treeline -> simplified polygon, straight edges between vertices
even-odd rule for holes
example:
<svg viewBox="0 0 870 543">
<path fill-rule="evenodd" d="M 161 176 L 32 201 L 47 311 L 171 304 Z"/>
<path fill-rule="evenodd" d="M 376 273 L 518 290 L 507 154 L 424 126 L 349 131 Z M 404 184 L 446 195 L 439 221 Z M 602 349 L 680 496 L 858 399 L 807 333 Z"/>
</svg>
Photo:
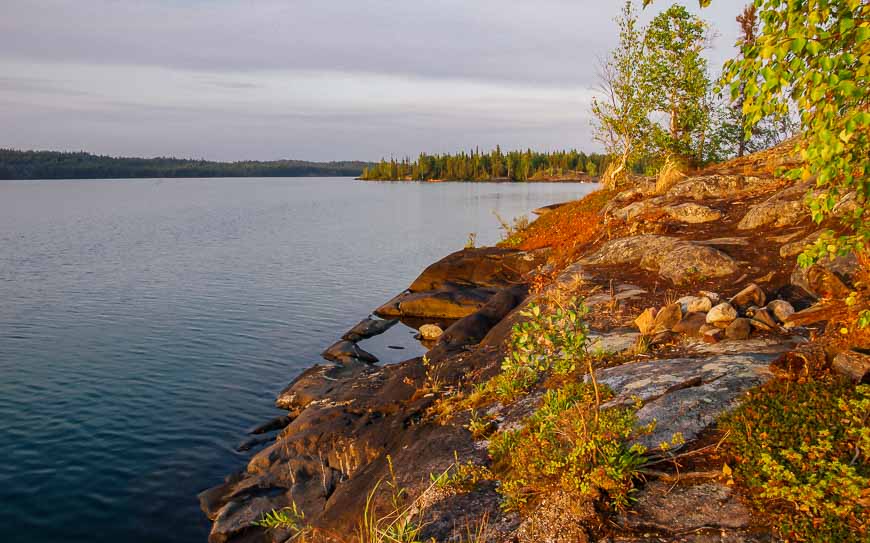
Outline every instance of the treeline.
<svg viewBox="0 0 870 543">
<path fill-rule="evenodd" d="M 531 150 L 502 152 L 500 146 L 488 153 L 483 153 L 476 149 L 466 153 L 429 155 L 422 152 L 415 162 L 409 158 L 385 160 L 364 169 L 360 179 L 369 180 L 418 180 L 479 181 L 505 180 L 516 181 L 543 181 L 565 179 L 582 179 L 599 174 L 604 169 L 606 156 L 598 154 L 588 154 L 574 150 L 551 152 L 536 152 Z"/>
<path fill-rule="evenodd" d="M 323 163 L 293 160 L 226 162 L 170 158 L 136 158 L 100 156 L 82 152 L 25 151 L 0 148 L 0 179 L 95 179 L 118 178 L 174 178 L 207 177 L 258 177 L 359 176 L 370 163 L 354 161 L 332 162 Z"/>
</svg>

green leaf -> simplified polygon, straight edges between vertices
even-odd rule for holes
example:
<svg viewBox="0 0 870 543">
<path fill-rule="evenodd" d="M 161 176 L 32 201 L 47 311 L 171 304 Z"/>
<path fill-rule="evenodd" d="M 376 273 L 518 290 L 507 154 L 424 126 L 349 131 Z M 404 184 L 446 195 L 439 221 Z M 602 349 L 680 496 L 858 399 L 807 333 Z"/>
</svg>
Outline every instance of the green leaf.
<svg viewBox="0 0 870 543">
<path fill-rule="evenodd" d="M 797 54 L 801 53 L 806 45 L 807 41 L 804 37 L 797 37 L 791 41 L 791 51 Z"/>
</svg>

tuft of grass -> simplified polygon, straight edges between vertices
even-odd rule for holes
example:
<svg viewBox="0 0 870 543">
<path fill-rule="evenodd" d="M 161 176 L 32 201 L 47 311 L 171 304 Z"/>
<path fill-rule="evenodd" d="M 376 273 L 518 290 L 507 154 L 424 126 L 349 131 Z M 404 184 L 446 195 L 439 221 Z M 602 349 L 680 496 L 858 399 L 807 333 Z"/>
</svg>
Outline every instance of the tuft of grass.
<svg viewBox="0 0 870 543">
<path fill-rule="evenodd" d="M 493 213 L 499 222 L 502 230 L 503 230 L 502 239 L 499 243 L 500 246 L 512 247 L 516 246 L 522 234 L 530 225 L 530 221 L 526 215 L 522 215 L 515 218 L 512 223 L 505 220 L 499 215 L 497 211 L 493 210 Z"/>
<path fill-rule="evenodd" d="M 468 237 L 464 247 L 466 249 L 473 249 L 476 247 L 476 243 L 477 235 L 475 232 L 468 233 Z"/>
<path fill-rule="evenodd" d="M 437 475 L 430 473 L 430 479 L 436 488 L 452 490 L 458 492 L 470 492 L 476 489 L 481 482 L 494 479 L 491 471 L 485 466 L 479 465 L 469 461 L 463 463 L 459 462 L 458 458 L 454 452 L 456 461 L 443 472 Z"/>
<path fill-rule="evenodd" d="M 656 180 L 655 193 L 659 195 L 666 193 L 679 181 L 685 178 L 687 167 L 685 163 L 673 155 L 668 155 L 658 173 Z"/>
<path fill-rule="evenodd" d="M 841 380 L 821 379 L 800 383 L 783 380 L 773 381 L 753 393 L 740 407 L 720 421 L 721 427 L 728 431 L 727 444 L 737 479 L 750 490 L 756 507 L 773 518 L 782 534 L 788 540 L 818 543 L 835 541 L 846 543 L 866 542 L 870 536 L 867 509 L 870 504 L 870 385 L 854 386 Z"/>
<path fill-rule="evenodd" d="M 304 512 L 298 508 L 294 500 L 291 506 L 279 509 L 275 509 L 264 514 L 259 520 L 252 523 L 253 525 L 267 529 L 279 529 L 290 530 L 295 538 L 304 531 Z"/>
<path fill-rule="evenodd" d="M 417 520 L 422 514 L 419 499 L 406 504 L 406 490 L 399 485 L 393 466 L 392 459 L 388 454 L 387 459 L 390 477 L 385 483 L 390 492 L 390 509 L 384 513 L 380 512 L 375 504 L 375 497 L 383 481 L 378 481 L 367 496 L 363 513 L 357 528 L 357 543 L 424 543 L 421 537 L 425 525 Z"/>
</svg>

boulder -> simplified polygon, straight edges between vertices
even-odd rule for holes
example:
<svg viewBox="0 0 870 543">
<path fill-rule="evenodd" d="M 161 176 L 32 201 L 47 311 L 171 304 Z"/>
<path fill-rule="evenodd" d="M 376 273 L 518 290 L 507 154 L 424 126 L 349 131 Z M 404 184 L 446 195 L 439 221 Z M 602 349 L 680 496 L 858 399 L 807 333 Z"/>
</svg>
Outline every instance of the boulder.
<svg viewBox="0 0 870 543">
<path fill-rule="evenodd" d="M 435 340 L 439 338 L 444 332 L 440 327 L 434 324 L 423 324 L 419 329 L 420 336 L 424 340 Z"/>
<path fill-rule="evenodd" d="M 700 336 L 702 327 L 705 326 L 706 320 L 706 314 L 701 312 L 693 312 L 695 313 L 690 313 L 683 317 L 683 319 L 672 328 L 672 332 L 693 337 Z"/>
<path fill-rule="evenodd" d="M 665 306 L 657 313 L 653 325 L 652 330 L 654 334 L 669 331 L 681 321 L 683 316 L 680 304 L 674 303 Z"/>
<path fill-rule="evenodd" d="M 738 225 L 738 229 L 743 230 L 755 229 L 770 224 L 776 227 L 781 227 L 796 224 L 805 218 L 809 217 L 809 213 L 803 201 L 803 197 L 808 188 L 808 184 L 801 184 L 778 192 L 762 203 L 751 206 Z"/>
<path fill-rule="evenodd" d="M 638 264 L 642 269 L 653 271 L 677 284 L 683 284 L 702 278 L 720 277 L 731 275 L 738 270 L 737 264 L 731 257 L 716 249 L 676 238 L 656 235 L 641 235 L 608 241 L 594 253 L 583 258 L 580 262 L 587 265 L 605 265 Z"/>
<path fill-rule="evenodd" d="M 870 356 L 854 351 L 845 351 L 836 355 L 832 364 L 832 368 L 835 372 L 845 376 L 856 383 L 866 383 L 870 382 Z"/>
<path fill-rule="evenodd" d="M 628 221 L 655 208 L 655 206 L 649 202 L 644 200 L 644 201 L 635 202 L 612 212 L 613 217 L 624 221 Z"/>
<path fill-rule="evenodd" d="M 700 312 L 705 313 L 712 308 L 712 301 L 707 296 L 686 296 L 677 300 L 677 303 L 680 304 L 684 313 L 691 313 Z"/>
<path fill-rule="evenodd" d="M 780 256 L 784 258 L 791 258 L 795 257 L 804 251 L 808 246 L 813 244 L 820 238 L 824 231 L 823 230 L 819 230 L 799 240 L 784 244 L 780 249 Z"/>
<path fill-rule="evenodd" d="M 378 362 L 378 358 L 360 348 L 356 343 L 345 340 L 341 340 L 327 348 L 321 355 L 325 359 L 331 361 L 346 364 L 355 361 L 360 361 L 369 364 L 373 364 Z"/>
<path fill-rule="evenodd" d="M 807 268 L 796 265 L 791 276 L 791 283 L 816 298 L 845 298 L 853 288 L 855 282 L 854 278 L 858 268 L 857 258 L 853 252 L 848 255 L 836 257 L 832 260 L 826 258 Z"/>
<path fill-rule="evenodd" d="M 426 268 L 409 287 L 410 292 L 419 292 L 437 290 L 447 287 L 460 287 L 464 286 L 500 288 L 521 281 L 524 275 L 545 263 L 547 250 L 527 251 L 494 247 L 464 249 L 451 254 Z"/>
<path fill-rule="evenodd" d="M 721 212 L 696 203 L 686 203 L 678 205 L 667 206 L 662 209 L 673 219 L 684 223 L 693 224 L 704 223 L 719 220 L 722 216 Z"/>
<path fill-rule="evenodd" d="M 670 534 L 680 534 L 708 530 L 737 529 L 748 528 L 751 524 L 752 518 L 751 513 L 731 487 L 718 481 L 705 478 L 691 481 L 691 474 L 681 474 L 679 485 L 668 481 L 654 480 L 641 489 L 636 497 L 636 502 L 629 514 L 620 514 L 617 521 L 622 528 L 647 532 L 650 528 Z M 714 538 L 718 540 L 719 532 Z"/>
<path fill-rule="evenodd" d="M 779 182 L 775 179 L 741 175 L 729 175 L 713 174 L 689 177 L 677 183 L 667 191 L 667 195 L 671 197 L 690 197 L 696 200 L 711 198 L 735 197 L 748 192 L 762 190 Z"/>
<path fill-rule="evenodd" d="M 748 339 L 751 333 L 751 323 L 750 319 L 744 318 L 735 318 L 725 329 L 724 333 L 726 338 L 736 340 L 741 340 Z"/>
<path fill-rule="evenodd" d="M 528 288 L 523 285 L 517 285 L 502 290 L 491 298 L 486 305 L 476 312 L 457 321 L 447 328 L 439 338 L 436 346 L 431 349 L 429 354 L 430 358 L 435 359 L 465 346 L 478 343 L 498 324 L 520 304 L 524 301 L 528 294 Z"/>
<path fill-rule="evenodd" d="M 767 305 L 767 309 L 778 322 L 783 323 L 795 312 L 794 307 L 789 302 L 782 300 L 772 300 Z"/>
<path fill-rule="evenodd" d="M 398 314 L 404 317 L 414 317 L 426 319 L 460 319 L 473 313 L 483 307 L 496 291 L 488 288 L 463 288 L 461 289 L 448 289 L 411 293 L 406 294 L 399 299 L 397 308 Z"/>
<path fill-rule="evenodd" d="M 342 339 L 354 342 L 357 342 L 383 333 L 398 322 L 398 319 L 393 319 L 387 320 L 371 318 L 366 318 L 357 324 L 342 336 Z"/>
<path fill-rule="evenodd" d="M 738 317 L 737 310 L 730 304 L 726 302 L 723 302 L 711 308 L 711 309 L 706 316 L 706 323 L 714 325 L 729 324 Z"/>
<path fill-rule="evenodd" d="M 788 346 L 766 352 L 757 352 L 756 346 L 750 342 L 728 342 L 735 347 L 734 352 L 696 358 L 678 358 L 631 363 L 596 371 L 597 382 L 613 390 L 614 396 L 604 407 L 630 404 L 639 399 L 644 405 L 637 413 L 639 426 L 657 421 L 651 433 L 640 436 L 635 440 L 653 451 L 663 442 L 670 442 L 675 433 L 681 432 L 687 444 L 714 424 L 721 415 L 738 404 L 741 397 L 746 391 L 762 384 L 773 377 L 768 365 Z"/>
<path fill-rule="evenodd" d="M 755 311 L 752 315 L 751 323 L 753 327 L 757 328 L 763 331 L 774 331 L 779 328 L 774 318 L 767 308 Z"/>
<path fill-rule="evenodd" d="M 729 300 L 730 304 L 741 310 L 745 310 L 749 307 L 753 306 L 762 307 L 766 304 L 766 296 L 763 290 L 757 285 L 753 283 L 747 286 Z"/>
</svg>

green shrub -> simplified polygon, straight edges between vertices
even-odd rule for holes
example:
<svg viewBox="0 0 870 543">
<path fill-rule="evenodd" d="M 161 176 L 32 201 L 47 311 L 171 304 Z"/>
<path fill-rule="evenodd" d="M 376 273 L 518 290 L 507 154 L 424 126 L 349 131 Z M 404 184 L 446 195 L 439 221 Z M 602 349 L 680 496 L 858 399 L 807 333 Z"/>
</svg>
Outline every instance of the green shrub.
<svg viewBox="0 0 870 543">
<path fill-rule="evenodd" d="M 632 479 L 644 461 L 645 449 L 639 445 L 629 445 L 628 440 L 637 433 L 635 409 L 622 407 L 599 410 L 598 402 L 612 397 L 608 390 L 585 383 L 572 383 L 562 388 L 548 391 L 544 396 L 541 407 L 526 420 L 521 429 L 498 433 L 491 441 L 489 450 L 493 461 L 492 470 L 501 482 L 499 491 L 505 499 L 503 506 L 507 509 L 519 509 L 536 495 L 552 490 L 561 489 L 594 496 L 604 493 L 613 507 L 621 507 L 628 503 L 629 495 L 633 488 Z"/>
<path fill-rule="evenodd" d="M 791 540 L 815 542 L 866 542 L 869 538 L 866 508 L 870 500 L 870 431 L 867 424 L 870 413 L 870 386 L 863 385 L 856 387 L 841 381 L 813 381 L 805 383 L 775 381 L 757 391 L 740 407 L 720 422 L 728 433 L 727 445 L 735 461 L 735 474 L 752 492 L 756 505 L 774 518 L 783 535 Z"/>
</svg>

